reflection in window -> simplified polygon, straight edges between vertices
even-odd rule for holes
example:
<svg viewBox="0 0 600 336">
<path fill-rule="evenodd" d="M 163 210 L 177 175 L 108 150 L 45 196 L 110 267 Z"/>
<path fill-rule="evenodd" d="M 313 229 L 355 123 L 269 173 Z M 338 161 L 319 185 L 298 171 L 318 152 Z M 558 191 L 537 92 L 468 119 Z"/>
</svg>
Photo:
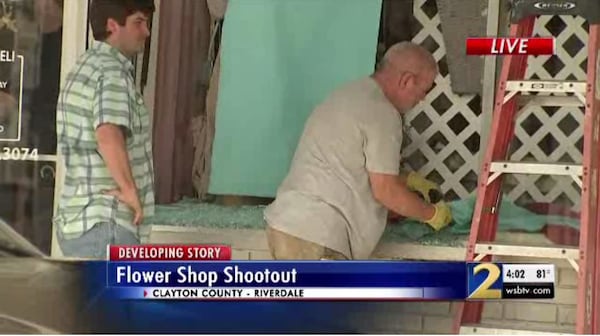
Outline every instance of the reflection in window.
<svg viewBox="0 0 600 336">
<path fill-rule="evenodd" d="M 61 47 L 62 37 L 62 0 L 0 0 L 0 140 L 0 196 L 0 216 L 33 243 L 45 252 L 49 253 L 51 244 L 51 223 L 53 204 L 55 166 L 53 162 L 31 161 L 32 157 L 31 153 L 55 155 L 56 151 L 56 136 L 55 125 L 56 105 L 60 82 Z"/>
</svg>

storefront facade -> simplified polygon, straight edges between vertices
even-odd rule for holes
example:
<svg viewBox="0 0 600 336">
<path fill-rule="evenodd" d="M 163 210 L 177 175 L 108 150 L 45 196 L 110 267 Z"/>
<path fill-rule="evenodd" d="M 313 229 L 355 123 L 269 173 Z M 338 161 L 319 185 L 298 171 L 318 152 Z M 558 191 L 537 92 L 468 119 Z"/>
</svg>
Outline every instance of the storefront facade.
<svg viewBox="0 0 600 336">
<path fill-rule="evenodd" d="M 88 24 L 88 1 L 76 0 L 33 0 L 9 1 L 1 0 L 0 5 L 0 218 L 8 223 L 18 232 L 45 253 L 60 257 L 60 252 L 53 239 L 52 219 L 59 193 L 63 171 L 60 154 L 56 147 L 56 105 L 59 89 L 66 75 L 92 40 L 91 30 Z M 142 70 L 143 60 L 149 60 L 142 55 L 135 61 L 138 76 Z"/>
</svg>

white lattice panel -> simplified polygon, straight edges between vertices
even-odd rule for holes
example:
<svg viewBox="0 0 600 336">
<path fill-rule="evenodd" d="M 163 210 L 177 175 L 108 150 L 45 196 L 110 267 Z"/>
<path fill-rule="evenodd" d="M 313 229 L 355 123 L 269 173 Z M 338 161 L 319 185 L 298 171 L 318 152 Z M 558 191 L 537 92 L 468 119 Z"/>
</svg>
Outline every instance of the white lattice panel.
<svg viewBox="0 0 600 336">
<path fill-rule="evenodd" d="M 524 110 L 517 120 L 517 126 L 515 133 L 517 139 L 513 141 L 513 151 L 510 159 L 517 161 L 564 162 L 581 163 L 583 135 L 582 123 L 583 119 L 583 110 L 575 107 L 534 107 Z M 587 51 L 586 42 L 588 37 L 586 21 L 581 17 L 563 16 L 544 16 L 538 18 L 533 33 L 540 36 L 555 36 L 557 45 L 557 55 L 534 57 L 530 57 L 527 74 L 527 78 L 551 78 L 563 80 L 586 80 Z M 564 177 L 535 176 L 515 175 L 504 184 L 509 196 L 518 203 L 537 202 L 552 202 L 578 207 L 580 198 L 580 189 L 572 179 Z"/>
<path fill-rule="evenodd" d="M 448 199 L 465 198 L 473 191 L 477 181 L 480 120 L 481 101 L 479 95 L 457 95 L 452 92 L 446 63 L 444 41 L 440 27 L 440 20 L 434 0 L 414 0 L 414 14 L 416 21 L 423 27 L 411 40 L 425 46 L 432 52 L 439 65 L 440 73 L 435 82 L 435 86 L 425 100 L 406 116 L 405 121 L 408 126 L 408 144 L 405 148 L 403 154 L 409 167 L 419 171 L 438 183 L 446 194 Z"/>
<path fill-rule="evenodd" d="M 479 169 L 479 148 L 484 146 L 479 143 L 481 128 L 481 100 L 479 95 L 457 95 L 452 92 L 445 59 L 445 49 L 435 0 L 414 0 L 414 16 L 421 29 L 411 40 L 427 47 L 432 52 L 440 67 L 440 72 L 435 87 L 424 101 L 406 116 L 408 139 L 403 155 L 406 159 L 405 164 L 439 183 L 449 199 L 464 198 L 470 195 L 474 190 Z M 516 137 L 513 142 L 510 160 L 523 161 L 554 162 L 558 161 L 581 162 L 582 128 L 583 112 L 573 108 L 544 108 L 534 107 L 522 112 L 517 120 L 515 133 Z M 557 40 L 557 56 L 530 57 L 527 78 L 551 78 L 571 80 L 585 80 L 587 26 L 582 18 L 555 16 L 538 18 L 534 34 L 545 36 L 555 36 Z M 570 178 L 555 178 L 544 176 L 528 176 L 516 175 L 505 177 L 504 187 L 508 197 L 520 204 L 531 202 L 555 202 L 578 206 L 580 189 Z"/>
</svg>

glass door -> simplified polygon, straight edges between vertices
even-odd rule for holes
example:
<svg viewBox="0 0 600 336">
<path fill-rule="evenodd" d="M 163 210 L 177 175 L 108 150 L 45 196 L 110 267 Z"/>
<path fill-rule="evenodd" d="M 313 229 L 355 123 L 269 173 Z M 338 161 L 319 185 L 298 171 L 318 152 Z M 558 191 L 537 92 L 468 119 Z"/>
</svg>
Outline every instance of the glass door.
<svg viewBox="0 0 600 336">
<path fill-rule="evenodd" d="M 79 52 L 85 47 L 87 10 L 86 1 L 72 0 L 0 0 L 0 217 L 33 244 L 46 253 L 51 254 L 53 237 L 52 218 L 54 210 L 55 188 L 60 181 L 61 167 L 57 165 L 59 155 L 56 151 L 56 104 L 63 72 L 71 67 Z"/>
</svg>

